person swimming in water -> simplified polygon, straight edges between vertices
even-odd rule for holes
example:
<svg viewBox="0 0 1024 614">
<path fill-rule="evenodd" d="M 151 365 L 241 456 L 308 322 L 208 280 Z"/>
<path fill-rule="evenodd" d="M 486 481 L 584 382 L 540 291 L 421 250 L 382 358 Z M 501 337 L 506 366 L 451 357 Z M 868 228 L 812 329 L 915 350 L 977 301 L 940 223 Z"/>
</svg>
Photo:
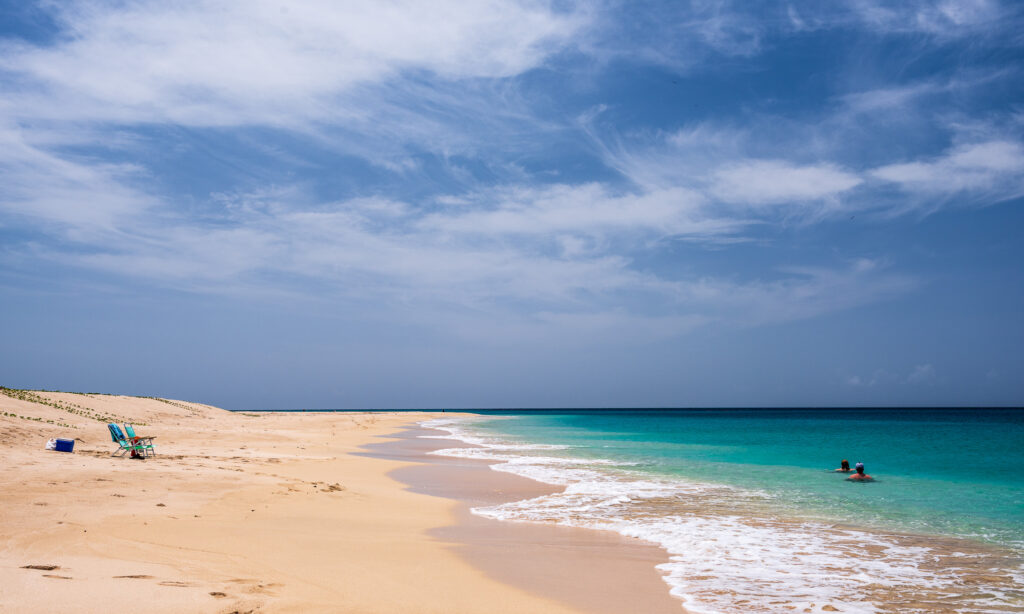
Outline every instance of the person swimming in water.
<svg viewBox="0 0 1024 614">
<path fill-rule="evenodd" d="M 841 467 L 835 470 L 837 472 L 849 473 L 851 470 L 848 459 L 843 459 L 841 462 Z"/>
<path fill-rule="evenodd" d="M 858 462 L 855 466 L 856 473 L 847 478 L 847 480 L 856 481 L 873 481 L 873 477 L 865 473 L 864 466 L 863 462 Z"/>
</svg>

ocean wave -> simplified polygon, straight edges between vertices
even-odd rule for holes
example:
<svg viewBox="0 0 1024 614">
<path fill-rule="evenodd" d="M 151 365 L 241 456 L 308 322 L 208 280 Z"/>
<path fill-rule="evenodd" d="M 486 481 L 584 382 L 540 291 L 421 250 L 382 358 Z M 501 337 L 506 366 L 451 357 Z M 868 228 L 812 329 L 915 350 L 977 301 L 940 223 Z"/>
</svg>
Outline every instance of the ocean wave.
<svg viewBox="0 0 1024 614">
<path fill-rule="evenodd" d="M 911 612 L 977 612 L 1018 611 L 1024 597 L 1019 582 L 1020 567 L 989 552 L 972 550 L 961 543 L 939 548 L 934 541 L 897 534 L 841 528 L 828 523 L 776 517 L 766 511 L 770 495 L 754 490 L 643 474 L 612 460 L 538 454 L 543 450 L 563 450 L 567 447 L 540 447 L 478 432 L 461 420 L 434 423 L 455 438 L 478 447 L 437 450 L 434 454 L 494 461 L 493 469 L 564 487 L 564 491 L 535 498 L 472 509 L 473 514 L 506 521 L 548 523 L 613 531 L 656 544 L 667 550 L 669 561 L 658 566 L 671 590 L 691 612 L 811 612 L 834 611 L 865 613 L 888 611 Z"/>
<path fill-rule="evenodd" d="M 463 426 L 467 418 L 439 418 L 420 422 L 419 425 L 425 428 L 447 431 L 450 435 L 420 435 L 419 438 L 436 439 L 454 439 L 490 450 L 524 451 L 529 450 L 559 450 L 568 449 L 570 446 L 547 444 L 514 443 L 507 440 L 482 435 Z"/>
</svg>

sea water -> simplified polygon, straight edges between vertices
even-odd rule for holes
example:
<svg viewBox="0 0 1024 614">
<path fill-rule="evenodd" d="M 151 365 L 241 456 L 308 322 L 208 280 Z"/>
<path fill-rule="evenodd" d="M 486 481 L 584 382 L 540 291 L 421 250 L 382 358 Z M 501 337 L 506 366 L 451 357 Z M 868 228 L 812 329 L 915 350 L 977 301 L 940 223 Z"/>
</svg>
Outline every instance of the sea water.
<svg viewBox="0 0 1024 614">
<path fill-rule="evenodd" d="M 425 422 L 468 445 L 439 450 L 438 454 L 496 461 L 492 468 L 565 487 L 565 492 L 473 510 L 478 515 L 510 521 L 553 523 L 610 530 L 656 543 L 667 550 L 670 560 L 660 568 L 672 592 L 694 612 L 880 612 L 1024 612 L 1024 411 L 1007 409 L 757 410 L 581 410 L 505 412 Z M 876 481 L 856 484 L 834 471 L 842 459 L 863 463 Z"/>
</svg>

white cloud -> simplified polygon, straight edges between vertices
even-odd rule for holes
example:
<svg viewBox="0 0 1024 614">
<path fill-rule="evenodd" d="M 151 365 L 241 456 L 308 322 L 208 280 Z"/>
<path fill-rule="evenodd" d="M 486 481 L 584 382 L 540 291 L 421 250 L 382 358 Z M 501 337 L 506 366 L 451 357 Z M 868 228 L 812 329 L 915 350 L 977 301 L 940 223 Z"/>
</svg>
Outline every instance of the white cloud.
<svg viewBox="0 0 1024 614">
<path fill-rule="evenodd" d="M 737 11 L 722 10 L 720 3 L 693 3 L 690 8 L 698 8 L 695 17 L 681 25 L 684 29 L 697 37 L 705 44 L 722 54 L 734 56 L 752 56 L 760 51 L 764 27 L 756 17 Z"/>
<path fill-rule="evenodd" d="M 753 220 L 723 216 L 701 192 L 676 186 L 617 192 L 602 184 L 534 186 L 512 185 L 438 198 L 435 209 L 384 196 L 323 203 L 306 191 L 288 187 L 212 195 L 200 219 L 171 201 L 131 186 L 139 169 L 104 165 L 41 151 L 15 130 L 5 130 L 0 155 L 0 174 L 5 172 L 0 207 L 32 221 L 29 225 L 57 240 L 41 257 L 200 292 L 274 291 L 313 283 L 327 295 L 360 301 L 441 301 L 475 309 L 492 304 L 522 304 L 527 313 L 592 314 L 595 327 L 605 318 L 654 318 L 664 330 L 681 330 L 704 322 L 761 323 L 804 317 L 883 297 L 904 282 L 860 261 L 839 269 L 802 269 L 779 272 L 775 280 L 734 281 L 697 276 L 672 279 L 634 268 L 633 257 L 658 252 L 667 238 L 713 241 L 737 239 Z M 642 317 L 628 306 L 641 297 L 651 313 Z M 554 326 L 555 316 L 542 320 Z"/>
<path fill-rule="evenodd" d="M 86 158 L 78 160 L 58 156 L 34 145 L 21 130 L 0 126 L 0 210 L 13 217 L 33 218 L 61 231 L 94 238 L 98 233 L 111 232 L 122 222 L 151 212 L 158 202 L 143 191 L 130 186 L 146 173 L 138 166 L 126 164 L 107 164 Z"/>
<path fill-rule="evenodd" d="M 934 82 L 923 82 L 907 85 L 895 85 L 867 90 L 846 95 L 842 98 L 853 113 L 876 113 L 882 111 L 902 109 L 924 96 L 946 91 L 950 88 Z"/>
<path fill-rule="evenodd" d="M 422 221 L 423 227 L 441 232 L 479 235 L 522 235 L 545 236 L 560 233 L 572 233 L 585 236 L 612 236 L 638 233 L 658 238 L 668 236 L 713 237 L 735 233 L 747 223 L 740 220 L 714 216 L 704 209 L 705 199 L 698 193 L 682 188 L 649 191 L 638 194 L 614 194 L 601 184 L 557 185 L 540 188 L 495 189 L 477 196 L 477 206 L 467 209 L 463 206 L 428 216 Z"/>
<path fill-rule="evenodd" d="M 870 155 L 855 155 L 856 164 L 841 164 L 829 160 L 845 157 L 844 141 L 864 137 L 851 108 L 860 105 L 890 105 L 893 110 L 918 94 L 912 91 L 881 95 L 882 100 L 874 100 L 874 91 L 865 99 L 849 100 L 834 116 L 813 124 L 788 121 L 765 116 L 751 119 L 749 129 L 704 123 L 669 133 L 625 137 L 615 134 L 600 138 L 593 126 L 588 127 L 596 151 L 608 165 L 629 179 L 640 193 L 652 194 L 684 189 L 702 200 L 700 211 L 710 219 L 731 215 L 740 226 L 793 220 L 816 221 L 856 213 L 887 217 L 915 212 L 931 212 L 954 204 L 991 205 L 1024 195 L 1024 144 L 1014 136 L 1018 126 L 946 121 L 942 126 L 923 125 L 948 134 L 961 144 L 942 153 L 884 165 L 872 165 L 872 158 L 891 159 L 895 152 L 884 150 L 875 142 L 863 144 Z M 934 89 L 967 87 L 986 80 L 990 75 L 976 80 L 958 80 Z M 910 136 L 908 148 L 917 149 L 921 144 Z M 783 157 L 799 150 L 800 159 Z M 921 91 L 934 91 L 931 85 L 922 85 Z"/>
<path fill-rule="evenodd" d="M 934 366 L 930 364 L 916 365 L 912 372 L 907 378 L 907 382 L 911 384 L 915 384 L 919 385 L 932 383 L 936 378 L 936 372 Z"/>
<path fill-rule="evenodd" d="M 1019 173 L 1024 171 L 1024 148 L 1021 144 L 1002 141 L 993 141 L 986 143 L 974 144 L 958 148 L 950 153 L 948 157 L 948 164 L 955 169 Z"/>
<path fill-rule="evenodd" d="M 781 277 L 773 280 L 753 280 L 741 283 L 720 279 L 702 279 L 677 286 L 682 302 L 690 304 L 705 304 L 710 308 L 708 312 L 726 320 L 753 325 L 803 319 L 884 300 L 904 293 L 916 287 L 917 281 L 909 277 L 886 272 L 884 264 L 875 260 L 858 259 L 842 267 L 790 267 L 780 271 Z"/>
<path fill-rule="evenodd" d="M 930 160 L 893 164 L 874 169 L 871 174 L 876 178 L 896 184 L 906 192 L 928 195 L 951 195 L 964 192 L 975 192 L 985 197 L 988 202 L 1005 200 L 1024 195 L 1024 146 L 1017 142 L 998 140 L 962 145 L 954 148 L 941 157 Z"/>
<path fill-rule="evenodd" d="M 397 302 L 441 301 L 469 309 L 520 303 L 538 326 L 598 330 L 628 321 L 630 330 L 683 331 L 711 321 L 751 324 L 798 319 L 885 298 L 914 285 L 872 261 L 773 272 L 766 278 L 744 280 L 641 270 L 633 260 L 656 252 L 669 238 L 711 242 L 744 239 L 743 232 L 790 205 L 805 211 L 827 211 L 863 183 L 859 174 L 810 151 L 802 161 L 783 158 L 785 147 L 755 136 L 756 130 L 702 126 L 659 135 L 639 147 L 597 145 L 606 162 L 632 180 L 626 187 L 603 183 L 540 185 L 527 175 L 483 189 L 471 180 L 448 196 L 411 202 L 393 196 L 324 202 L 297 189 L 216 195 L 203 205 L 215 210 L 216 224 L 190 217 L 179 204 L 143 190 L 141 168 L 70 156 L 60 145 L 93 143 L 108 136 L 101 126 L 161 123 L 225 127 L 255 123 L 323 131 L 322 139 L 401 174 L 420 170 L 403 146 L 422 142 L 445 154 L 499 143 L 507 150 L 519 139 L 536 148 L 542 131 L 560 129 L 530 115 L 514 90 L 495 83 L 543 64 L 551 55 L 574 44 L 589 20 L 582 12 L 561 12 L 545 2 L 498 0 L 478 4 L 383 2 L 281 4 L 264 0 L 242 4 L 209 0 L 167 4 L 147 1 L 112 6 L 82 2 L 54 6 L 66 29 L 51 47 L 7 43 L 0 58 L 0 68 L 18 89 L 9 96 L 3 112 L 23 126 L 48 124 L 48 132 L 8 130 L 0 134 L 0 208 L 28 219 L 63 243 L 49 255 L 69 263 L 191 290 L 215 292 L 314 285 L 330 296 L 354 300 Z M 719 11 L 712 2 L 699 7 L 712 18 L 689 22 L 686 30 L 722 53 L 741 55 L 758 51 L 761 33 L 755 22 Z M 965 151 L 949 158 L 956 167 L 1000 171 L 986 152 Z M 650 312 L 640 315 L 630 307 L 642 295 Z M 502 126 L 527 125 L 520 135 Z"/>
<path fill-rule="evenodd" d="M 828 164 L 798 166 L 783 160 L 754 160 L 731 164 L 716 171 L 711 193 L 723 201 L 754 206 L 796 203 L 832 198 L 859 185 L 862 181 L 858 176 Z"/>
<path fill-rule="evenodd" d="M 599 185 L 501 188 L 487 198 L 473 193 L 443 199 L 447 204 L 431 213 L 396 199 L 363 198 L 324 204 L 301 190 L 280 188 L 245 194 L 218 194 L 207 204 L 217 210 L 198 220 L 175 208 L 173 203 L 122 185 L 124 171 L 79 164 L 36 150 L 7 133 L 0 168 L 8 171 L 0 206 L 36 221 L 35 227 L 57 240 L 35 256 L 191 291 L 224 293 L 283 292 L 313 284 L 323 296 L 370 304 L 434 303 L 466 309 L 503 309 L 531 319 L 526 328 L 564 328 L 566 318 L 583 317 L 575 326 L 581 336 L 589 329 L 615 329 L 614 321 L 641 335 L 676 334 L 710 322 L 749 325 L 803 318 L 877 300 L 913 286 L 867 261 L 855 261 L 840 269 L 807 268 L 778 271 L 777 279 L 740 282 L 709 277 L 669 278 L 633 267 L 633 256 L 659 250 L 659 239 L 678 236 L 714 240 L 740 231 L 746 222 L 711 216 L 698 195 L 682 190 L 618 195 Z M 633 311 L 639 299 L 643 312 Z"/>
<path fill-rule="evenodd" d="M 917 386 L 924 386 L 933 384 L 936 380 L 937 375 L 934 366 L 930 364 L 915 365 L 908 376 L 904 378 L 901 374 L 879 369 L 874 371 L 870 377 L 862 377 L 858 375 L 848 376 L 845 381 L 849 387 L 862 387 L 871 388 L 877 386 L 895 387 L 909 384 Z"/>
<path fill-rule="evenodd" d="M 914 0 L 897 3 L 880 2 L 876 0 L 856 0 L 851 3 L 853 9 L 865 26 L 882 33 L 908 33 L 921 32 L 932 35 L 946 37 L 967 36 L 987 26 L 999 25 L 998 21 L 1003 12 L 999 3 L 993 0 Z"/>
<path fill-rule="evenodd" d="M 1015 68 L 967 68 L 957 67 L 950 76 L 934 77 L 908 82 L 896 80 L 879 84 L 873 87 L 843 95 L 840 99 L 851 114 L 849 121 L 858 127 L 863 128 L 865 120 L 880 119 L 892 125 L 892 121 L 917 122 L 929 120 L 930 105 L 940 105 L 953 99 L 970 98 L 987 85 L 1018 79 L 1019 75 Z M 940 129 L 949 130 L 949 117 L 940 117 Z"/>
<path fill-rule="evenodd" d="M 325 0 L 286 5 L 268 0 L 239 3 L 211 0 L 169 3 L 148 1 L 127 4 L 69 3 L 52 5 L 64 29 L 63 36 L 49 47 L 7 43 L 0 58 L 0 69 L 16 76 L 22 92 L 13 96 L 12 113 L 24 117 L 129 122 L 172 122 L 195 125 L 233 125 L 254 122 L 277 124 L 323 118 L 359 120 L 366 109 L 346 104 L 342 96 L 358 87 L 402 78 L 405 72 L 423 71 L 444 79 L 509 77 L 538 65 L 552 52 L 562 48 L 585 21 L 581 14 L 556 11 L 542 1 L 493 0 L 468 4 L 458 2 L 362 1 L 339 4 Z"/>
<path fill-rule="evenodd" d="M 845 382 L 848 386 L 856 388 L 873 388 L 877 386 L 890 386 L 894 383 L 899 381 L 899 377 L 889 372 L 882 369 L 876 369 L 870 377 L 857 375 L 853 375 L 846 378 Z"/>
<path fill-rule="evenodd" d="M 918 8 L 916 15 L 916 22 L 922 30 L 934 32 L 944 32 L 951 28 L 960 28 L 979 25 L 991 22 L 1000 15 L 999 4 L 991 0 L 942 0 L 931 5 Z"/>
<path fill-rule="evenodd" d="M 829 151 L 813 151 L 812 146 L 822 147 L 816 134 L 808 134 L 807 126 L 797 126 L 789 131 L 778 126 L 779 122 L 765 121 L 761 130 L 762 117 L 745 129 L 703 123 L 642 141 L 624 141 L 615 135 L 601 140 L 591 128 L 590 133 L 606 164 L 622 173 L 641 189 L 648 192 L 684 189 L 698 195 L 724 218 L 723 208 L 714 206 L 725 204 L 735 211 L 741 209 L 748 222 L 766 218 L 778 219 L 779 209 L 817 217 L 830 211 L 855 188 L 864 183 L 860 173 L 826 161 L 808 163 L 778 156 L 791 150 L 793 142 L 800 141 L 803 155 L 816 154 L 819 160 L 828 160 Z"/>
</svg>

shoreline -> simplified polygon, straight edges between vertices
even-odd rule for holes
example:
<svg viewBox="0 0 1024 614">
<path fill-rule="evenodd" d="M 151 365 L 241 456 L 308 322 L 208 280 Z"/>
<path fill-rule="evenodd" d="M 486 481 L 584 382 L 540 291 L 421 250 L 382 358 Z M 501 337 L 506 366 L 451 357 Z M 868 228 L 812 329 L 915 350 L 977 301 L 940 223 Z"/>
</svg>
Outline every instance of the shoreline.
<svg viewBox="0 0 1024 614">
<path fill-rule="evenodd" d="M 461 558 L 429 531 L 454 523 L 454 501 L 411 492 L 387 474 L 408 464 L 358 455 L 363 445 L 381 440 L 427 414 L 333 414 L 242 415 L 195 403 L 108 395 L 36 392 L 31 399 L 0 395 L 0 461 L 10 470 L 0 473 L 0 495 L 4 502 L 0 534 L 0 611 L 108 612 L 112 601 L 144 604 L 151 613 L 227 612 L 500 613 L 579 614 L 580 610 L 493 579 Z M 142 461 L 110 456 L 115 447 L 104 425 L 108 421 L 135 423 L 140 434 L 155 436 L 157 455 Z M 43 446 L 50 437 L 75 439 L 74 453 L 47 451 Z"/>
<path fill-rule="evenodd" d="M 374 457 L 414 463 L 395 469 L 389 474 L 414 492 L 443 497 L 457 502 L 454 524 L 430 530 L 431 535 L 445 542 L 465 560 L 496 580 L 566 604 L 583 612 L 607 614 L 635 611 L 656 614 L 686 613 L 682 601 L 672 596 L 656 566 L 668 561 L 668 553 L 656 544 L 623 536 L 613 532 L 544 524 L 501 521 L 471 514 L 470 507 L 491 505 L 560 492 L 565 488 L 490 469 L 493 461 L 427 455 L 431 451 L 451 447 L 473 447 L 455 438 L 436 438 L 439 431 L 416 426 L 405 427 L 389 441 L 366 446 L 367 454 Z M 430 439 L 418 438 L 423 434 L 432 435 Z"/>
<path fill-rule="evenodd" d="M 594 528 L 571 528 L 540 517 L 540 523 L 500 520 L 469 511 L 566 492 L 564 488 L 491 468 L 498 461 L 427 454 L 439 448 L 476 446 L 418 425 L 440 413 L 378 412 L 246 414 L 183 401 L 90 394 L 0 391 L 0 477 L 0 611 L 64 611 L 70 603 L 81 613 L 108 611 L 111 597 L 147 604 L 152 612 L 475 612 L 559 614 L 686 611 L 686 603 L 669 590 L 725 581 L 735 603 L 772 594 L 790 600 L 801 595 L 779 584 L 753 587 L 738 585 L 755 571 L 746 560 L 772 565 L 757 554 L 782 538 L 800 537 L 800 526 L 783 518 L 741 518 L 743 534 L 762 536 L 726 565 L 714 558 L 714 535 L 701 530 L 720 513 L 699 497 L 640 499 L 641 514 L 686 514 L 673 525 L 688 542 L 648 541 Z M 917 535 L 873 532 L 872 541 L 856 539 L 863 527 L 824 525 L 808 529 L 796 555 L 826 537 L 843 550 L 835 565 L 862 560 L 869 571 L 888 546 L 895 546 L 894 556 L 911 556 L 923 547 L 934 555 L 901 584 L 865 583 L 852 604 L 872 603 L 884 609 L 932 611 L 1011 611 L 1017 602 L 998 595 L 1017 595 L 1015 558 L 957 541 Z M 110 457 L 114 448 L 103 422 L 134 423 L 139 434 L 156 436 L 157 456 L 143 460 Z M 827 596 L 805 599 L 813 611 L 859 611 Z M 75 439 L 74 454 L 44 450 L 49 437 Z M 964 590 L 983 598 L 994 590 L 993 610 L 960 600 Z"/>
<path fill-rule="evenodd" d="M 743 506 L 746 501 L 720 498 L 732 492 L 728 486 L 605 473 L 593 465 L 575 474 L 558 459 L 527 451 L 553 443 L 550 438 L 509 437 L 449 426 L 450 422 L 441 421 L 438 430 L 450 434 L 453 449 L 445 456 L 489 465 L 502 464 L 498 471 L 561 485 L 539 500 L 481 501 L 480 516 L 503 521 L 586 528 L 646 539 L 665 554 L 671 563 L 659 566 L 685 611 L 731 611 L 739 607 L 753 611 L 777 611 L 781 606 L 798 611 L 892 611 L 967 612 L 1016 611 L 1020 604 L 1020 553 L 1012 548 L 961 537 L 874 528 L 814 518 L 774 514 L 769 508 Z M 606 488 L 609 477 L 620 487 Z M 587 460 L 569 459 L 587 467 Z M 811 584 L 803 578 L 821 579 Z"/>
</svg>

